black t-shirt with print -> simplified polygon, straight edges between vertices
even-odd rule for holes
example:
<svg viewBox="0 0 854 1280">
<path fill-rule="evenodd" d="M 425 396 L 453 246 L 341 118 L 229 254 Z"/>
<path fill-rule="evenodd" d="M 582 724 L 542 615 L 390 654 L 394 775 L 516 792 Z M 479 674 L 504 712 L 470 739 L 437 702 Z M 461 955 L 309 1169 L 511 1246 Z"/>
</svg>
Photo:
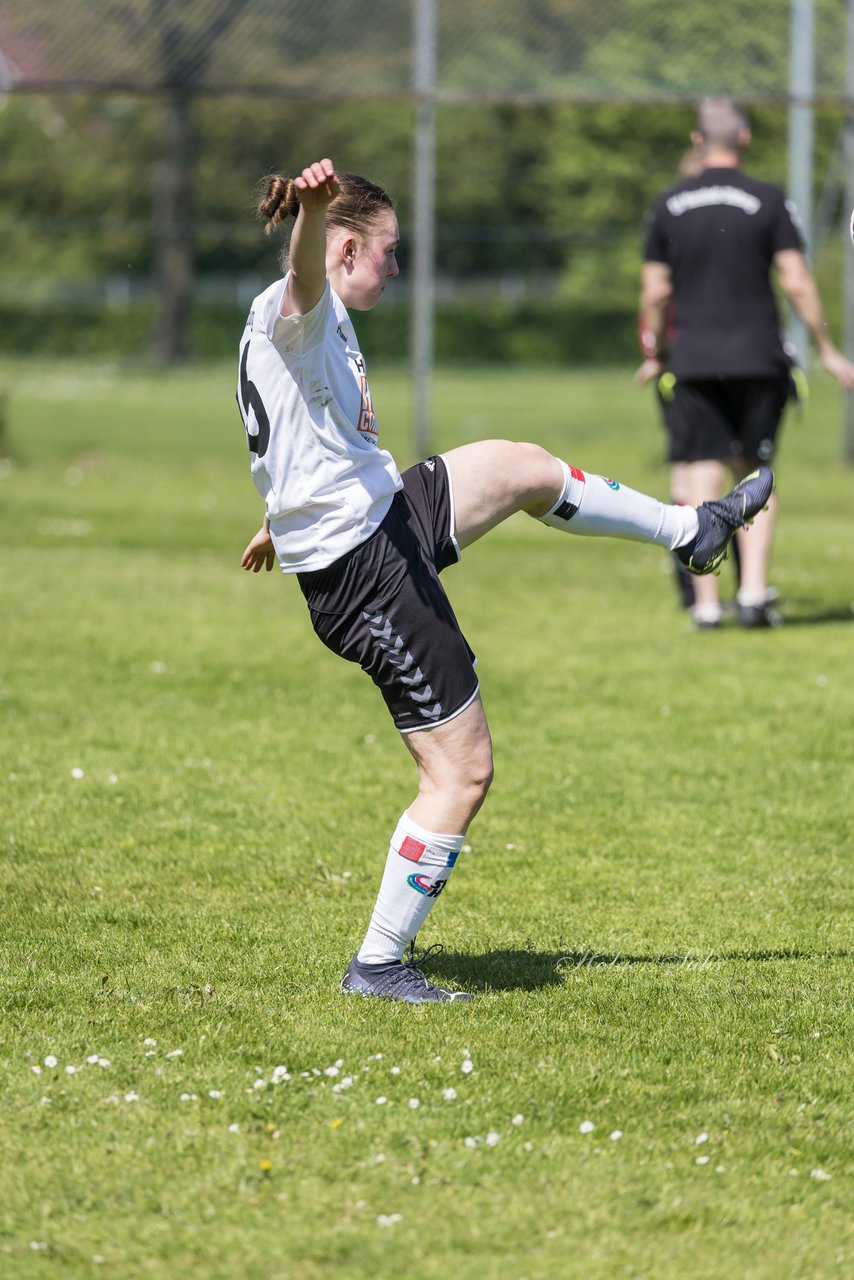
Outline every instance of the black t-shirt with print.
<svg viewBox="0 0 854 1280">
<path fill-rule="evenodd" d="M 804 250 L 794 208 L 777 186 L 751 178 L 735 168 L 707 168 L 698 176 L 682 181 L 658 197 L 650 215 L 644 254 L 645 261 L 668 264 L 672 272 L 675 334 L 670 344 L 668 366 L 678 378 L 767 377 L 783 373 L 788 368 L 780 334 L 778 312 L 769 276 L 774 256 L 779 250 Z"/>
</svg>

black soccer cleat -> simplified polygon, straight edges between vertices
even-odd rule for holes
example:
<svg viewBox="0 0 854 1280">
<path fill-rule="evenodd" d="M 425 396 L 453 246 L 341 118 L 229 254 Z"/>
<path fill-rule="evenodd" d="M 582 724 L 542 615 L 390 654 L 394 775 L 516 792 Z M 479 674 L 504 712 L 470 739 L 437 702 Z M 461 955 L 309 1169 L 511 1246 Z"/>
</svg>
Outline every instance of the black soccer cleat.
<svg viewBox="0 0 854 1280">
<path fill-rule="evenodd" d="M 675 553 L 686 568 L 695 575 L 704 575 L 716 571 L 727 555 L 730 544 L 737 529 L 751 523 L 756 514 L 766 507 L 774 486 L 774 476 L 770 468 L 762 466 L 740 481 L 723 499 L 704 502 L 697 509 L 699 526 L 697 536 L 683 547 L 677 548 Z"/>
<path fill-rule="evenodd" d="M 363 964 L 354 956 L 341 982 L 340 991 L 370 997 L 376 997 L 412 1003 L 441 1002 L 460 1002 L 474 1000 L 474 995 L 464 992 L 453 992 L 429 982 L 423 972 L 412 962 L 394 961 L 381 964 Z"/>
</svg>

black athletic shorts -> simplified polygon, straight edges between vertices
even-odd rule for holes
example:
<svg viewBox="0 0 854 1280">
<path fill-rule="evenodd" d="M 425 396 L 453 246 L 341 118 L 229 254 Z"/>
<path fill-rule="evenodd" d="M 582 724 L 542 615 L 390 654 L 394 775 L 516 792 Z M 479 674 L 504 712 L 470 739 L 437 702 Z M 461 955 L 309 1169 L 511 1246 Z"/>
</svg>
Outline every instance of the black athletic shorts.
<svg viewBox="0 0 854 1280">
<path fill-rule="evenodd" d="M 769 378 L 730 378 L 697 380 L 677 379 L 670 397 L 661 397 L 662 412 L 669 439 L 668 459 L 672 463 L 717 460 L 729 462 L 738 457 L 751 464 L 769 463 L 774 454 L 776 438 L 790 390 L 789 375 Z"/>
<path fill-rule="evenodd" d="M 403 490 L 396 493 L 386 517 L 372 537 L 324 570 L 297 574 L 317 635 L 333 652 L 360 665 L 380 689 L 399 731 L 406 733 L 447 722 L 464 709 L 478 694 L 474 655 L 462 633 L 437 575 L 460 557 L 455 537 L 453 497 L 445 462 L 435 456 L 403 473 Z"/>
</svg>

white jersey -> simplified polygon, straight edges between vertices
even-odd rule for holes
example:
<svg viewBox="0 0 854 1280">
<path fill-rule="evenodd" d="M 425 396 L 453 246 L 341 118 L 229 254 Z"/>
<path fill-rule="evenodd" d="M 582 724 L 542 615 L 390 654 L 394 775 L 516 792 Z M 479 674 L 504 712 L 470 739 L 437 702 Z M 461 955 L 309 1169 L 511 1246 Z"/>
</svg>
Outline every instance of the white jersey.
<svg viewBox="0 0 854 1280">
<path fill-rule="evenodd" d="M 285 572 L 322 569 L 366 540 L 381 523 L 402 480 L 391 454 L 380 448 L 364 362 L 346 309 L 327 281 L 323 295 L 310 313 L 283 317 L 280 313 L 288 276 L 270 286 L 254 300 L 241 342 L 237 399 L 248 435 L 253 481 L 264 499 L 270 531 L 281 568 Z"/>
</svg>

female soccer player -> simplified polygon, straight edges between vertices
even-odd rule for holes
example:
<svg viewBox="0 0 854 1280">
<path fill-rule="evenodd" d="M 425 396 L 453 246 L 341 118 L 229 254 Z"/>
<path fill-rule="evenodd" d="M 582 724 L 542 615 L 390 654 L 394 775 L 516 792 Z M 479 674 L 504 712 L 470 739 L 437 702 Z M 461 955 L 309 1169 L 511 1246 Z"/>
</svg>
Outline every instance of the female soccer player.
<svg viewBox="0 0 854 1280">
<path fill-rule="evenodd" d="M 242 555 L 242 568 L 255 572 L 278 561 L 283 572 L 296 573 L 318 636 L 339 655 L 358 664 L 374 679 L 418 768 L 418 793 L 394 829 L 379 894 L 364 940 L 340 983 L 342 991 L 413 1002 L 467 1000 L 472 996 L 433 985 L 405 954 L 445 886 L 493 777 L 491 741 L 469 648 L 437 576 L 469 545 L 519 510 L 562 532 L 609 536 L 653 543 L 677 552 L 693 573 L 711 573 L 725 556 L 733 533 L 766 504 L 774 483 L 770 469 L 761 468 L 720 501 L 697 508 L 669 505 L 566 463 L 535 444 L 492 440 L 462 445 L 400 474 L 390 454 L 380 447 L 365 364 L 347 311 L 371 309 L 397 274 L 398 225 L 392 200 L 383 189 L 363 178 L 336 173 L 331 159 L 321 159 L 292 180 L 273 175 L 258 208 L 270 231 L 294 218 L 284 275 L 254 300 L 240 346 L 238 400 L 248 437 L 253 478 L 265 502 L 265 521 Z"/>
</svg>

